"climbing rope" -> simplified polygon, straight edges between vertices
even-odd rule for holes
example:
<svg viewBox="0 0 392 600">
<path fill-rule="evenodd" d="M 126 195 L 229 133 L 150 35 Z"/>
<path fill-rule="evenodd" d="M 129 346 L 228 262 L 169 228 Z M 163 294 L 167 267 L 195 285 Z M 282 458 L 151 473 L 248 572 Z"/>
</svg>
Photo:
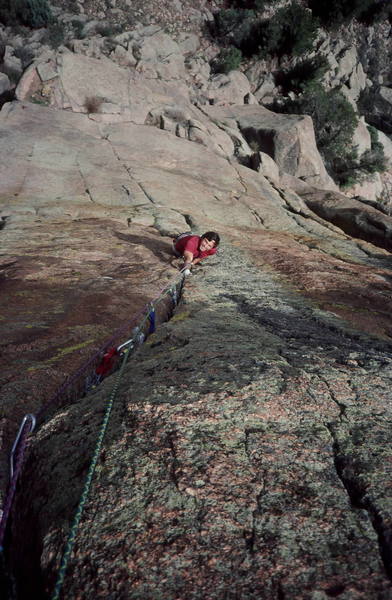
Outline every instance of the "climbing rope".
<svg viewBox="0 0 392 600">
<path fill-rule="evenodd" d="M 132 338 L 117 348 L 117 351 L 127 345 L 131 347 L 123 349 L 123 359 L 107 404 L 103 420 L 91 462 L 87 473 L 85 482 L 76 512 L 72 523 L 63 554 L 51 600 L 59 600 L 69 561 L 75 542 L 77 532 L 90 489 L 96 466 L 102 449 L 103 441 L 109 422 L 112 409 L 126 363 L 130 354 L 130 350 L 134 345 L 134 338 Z M 146 322 L 149 321 L 149 326 L 148 333 L 151 334 L 156 331 L 155 310 L 154 304 L 164 297 L 168 291 L 173 295 L 171 287 L 165 289 L 156 300 L 148 305 L 148 312 L 140 325 L 134 331 L 134 337 L 142 343 L 145 337 L 141 330 Z M 183 276 L 180 284 L 183 285 Z"/>
<path fill-rule="evenodd" d="M 36 423 L 40 424 L 45 413 L 64 397 L 69 388 L 84 375 L 86 381 L 86 372 L 90 370 L 89 381 L 99 384 L 102 379 L 95 371 L 91 375 L 91 370 L 115 341 L 144 315 L 140 323 L 132 330 L 132 338 L 116 348 L 116 352 L 122 350 L 123 358 L 113 391 L 109 400 L 91 465 L 87 476 L 85 488 L 82 496 L 87 496 L 102 444 L 103 438 L 109 421 L 111 409 L 122 373 L 129 355 L 136 347 L 144 342 L 146 335 L 153 333 L 156 328 L 156 316 L 155 307 L 167 294 L 171 294 L 173 310 L 177 304 L 178 297 L 181 293 L 185 277 L 183 272 L 164 287 L 154 300 L 147 305 L 130 321 L 116 330 L 110 339 L 86 362 L 70 377 L 66 379 L 50 400 L 38 411 L 36 416 L 26 415 L 23 420 L 12 448 L 10 460 L 10 480 L 5 500 L 0 516 L 0 554 L 4 553 L 4 538 L 8 520 L 16 490 L 17 483 L 21 472 L 29 436 L 35 428 Z M 79 507 L 73 526 L 75 533 L 78 525 L 85 501 L 84 498 L 78 517 Z M 82 391 L 78 388 L 80 395 L 86 393 L 86 382 Z M 143 333 L 147 322 L 149 322 L 148 331 Z M 95 385 L 88 385 L 88 391 Z M 65 572 L 66 567 L 59 567 Z M 71 544 L 69 539 L 67 545 Z"/>
<path fill-rule="evenodd" d="M 56 583 L 53 591 L 52 600 L 57 600 L 59 599 L 69 561 L 74 545 L 78 528 L 88 496 L 96 466 L 102 449 L 103 441 L 109 422 L 112 409 L 124 369 L 130 352 L 126 349 L 123 354 L 123 358 L 120 369 L 117 374 L 115 383 L 107 403 L 101 427 L 99 433 L 96 445 L 90 464 L 81 496 L 79 502 L 70 530 L 61 562 Z"/>
</svg>

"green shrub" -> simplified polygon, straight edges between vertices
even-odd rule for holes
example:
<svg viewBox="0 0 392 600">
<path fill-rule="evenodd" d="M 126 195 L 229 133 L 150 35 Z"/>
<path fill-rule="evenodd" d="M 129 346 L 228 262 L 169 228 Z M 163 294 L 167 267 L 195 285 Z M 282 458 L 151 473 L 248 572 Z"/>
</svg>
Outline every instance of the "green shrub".
<svg viewBox="0 0 392 600">
<path fill-rule="evenodd" d="M 263 58 L 269 56 L 289 54 L 299 55 L 312 48 L 313 43 L 317 33 L 318 21 L 313 18 L 311 13 L 295 2 L 291 2 L 289 5 L 278 10 L 271 19 L 265 20 L 256 19 L 255 11 L 240 9 L 231 9 L 220 11 L 215 15 L 215 23 L 213 33 L 227 43 L 231 43 L 241 50 L 244 55 L 250 57 L 256 55 Z"/>
<path fill-rule="evenodd" d="M 102 36 L 103 37 L 107 37 L 118 34 L 121 30 L 122 29 L 118 25 L 114 25 L 102 23 L 99 23 L 96 27 L 95 29 L 96 33 Z"/>
<path fill-rule="evenodd" d="M 371 25 L 374 23 L 389 20 L 390 23 L 392 23 L 392 5 L 390 0 L 380 0 L 382 1 L 371 3 L 368 9 L 358 15 L 359 20 L 367 25 Z"/>
<path fill-rule="evenodd" d="M 47 25 L 47 29 L 43 41 L 53 48 L 55 49 L 64 44 L 65 38 L 65 27 L 63 22 L 57 21 L 52 21 Z"/>
<path fill-rule="evenodd" d="M 276 28 L 280 30 L 280 38 L 276 53 L 277 55 L 290 54 L 299 55 L 312 48 L 314 41 L 316 37 L 319 24 L 318 20 L 314 19 L 311 13 L 295 2 L 277 11 L 271 20 Z"/>
<path fill-rule="evenodd" d="M 231 8 L 250 9 L 262 12 L 268 5 L 270 5 L 275 2 L 275 0 L 232 0 L 227 3 Z"/>
<path fill-rule="evenodd" d="M 379 90 L 378 86 L 373 86 L 370 88 L 365 88 L 361 93 L 357 104 L 360 114 L 364 115 L 367 122 L 388 135 L 392 135 L 392 116 L 391 111 L 385 110 L 380 110 L 378 103 L 378 96 Z M 368 69 L 366 73 L 370 73 Z"/>
<path fill-rule="evenodd" d="M 45 27 L 50 21 L 52 17 L 51 11 L 47 0 L 0 0 L 0 20 L 7 25 L 15 25 L 19 23 L 32 28 L 36 28 Z"/>
<path fill-rule="evenodd" d="M 11 9 L 10 8 L 9 1 L 7 0 L 0 0 L 0 23 L 4 23 L 6 25 L 10 23 L 12 19 Z"/>
<path fill-rule="evenodd" d="M 352 106 L 340 91 L 335 90 L 327 91 L 323 89 L 310 86 L 300 97 L 294 100 L 287 100 L 282 107 L 273 107 L 281 112 L 311 115 L 313 122 L 317 145 L 328 172 L 339 185 L 345 187 L 350 186 L 365 179 L 375 172 L 384 171 L 387 167 L 382 145 L 379 143 L 377 131 L 373 128 L 369 127 L 371 138 L 371 148 L 359 157 L 356 149 L 352 145 L 352 140 L 358 119 Z"/>
<path fill-rule="evenodd" d="M 321 80 L 329 68 L 329 63 L 325 56 L 318 55 L 317 57 L 304 59 L 300 62 L 290 69 L 280 72 L 275 79 L 276 84 L 282 86 L 282 93 L 285 95 L 291 91 L 297 94 L 304 92 L 307 88 L 318 85 L 320 84 Z"/>
<path fill-rule="evenodd" d="M 235 9 L 228 9 L 224 10 L 221 10 L 214 14 L 214 21 L 212 24 L 212 34 L 219 39 L 223 43 L 232 43 L 238 47 L 240 47 L 244 39 L 248 38 L 251 33 L 255 18 L 255 14 L 253 10 Z"/>
<path fill-rule="evenodd" d="M 242 52 L 237 48 L 231 45 L 231 47 L 222 49 L 217 57 L 212 61 L 211 68 L 214 73 L 224 73 L 226 74 L 233 70 L 238 69 L 241 63 L 242 59 Z"/>
<path fill-rule="evenodd" d="M 373 126 L 368 126 L 368 130 L 370 134 L 371 142 L 371 148 L 364 153 L 360 158 L 359 165 L 361 171 L 371 174 L 377 172 L 384 172 L 387 168 L 387 163 L 384 151 L 383 145 L 379 142 L 377 130 Z"/>
<path fill-rule="evenodd" d="M 310 12 L 295 2 L 290 2 L 292 3 L 278 10 L 271 19 L 259 21 L 255 22 L 248 34 L 244 36 L 239 47 L 245 56 L 252 56 L 257 55 L 263 58 L 270 56 L 282 56 L 285 54 L 290 54 L 299 55 L 311 49 L 317 34 L 318 25 L 318 21 L 313 18 Z"/>
<path fill-rule="evenodd" d="M 75 14 L 79 14 L 80 12 L 80 8 L 78 4 L 77 0 L 68 0 L 66 7 L 65 7 L 67 12 L 71 12 Z"/>
<path fill-rule="evenodd" d="M 24 24 L 30 27 L 35 28 L 45 27 L 51 21 L 51 10 L 46 0 L 13 0 L 14 4 L 14 11 L 17 18 Z"/>
<path fill-rule="evenodd" d="M 76 19 L 75 19 L 71 21 L 71 22 L 73 29 L 73 34 L 76 39 L 81 39 L 85 36 L 83 34 L 84 24 L 80 21 Z"/>
</svg>

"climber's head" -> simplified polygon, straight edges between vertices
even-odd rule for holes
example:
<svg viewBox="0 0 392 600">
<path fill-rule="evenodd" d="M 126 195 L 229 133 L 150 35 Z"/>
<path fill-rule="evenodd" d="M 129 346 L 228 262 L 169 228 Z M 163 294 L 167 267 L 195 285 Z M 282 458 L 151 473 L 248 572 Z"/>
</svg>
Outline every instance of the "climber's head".
<svg viewBox="0 0 392 600">
<path fill-rule="evenodd" d="M 205 232 L 201 237 L 199 248 L 200 251 L 207 251 L 212 249 L 213 248 L 218 246 L 220 241 L 220 236 L 215 232 Z"/>
</svg>

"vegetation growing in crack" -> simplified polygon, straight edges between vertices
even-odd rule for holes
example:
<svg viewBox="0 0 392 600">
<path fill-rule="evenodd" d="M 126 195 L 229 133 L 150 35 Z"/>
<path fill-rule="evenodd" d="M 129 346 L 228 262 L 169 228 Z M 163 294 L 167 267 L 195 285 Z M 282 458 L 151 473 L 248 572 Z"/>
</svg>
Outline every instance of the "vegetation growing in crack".
<svg viewBox="0 0 392 600">
<path fill-rule="evenodd" d="M 87 96 L 85 99 L 84 104 L 85 110 L 86 108 L 87 113 L 91 114 L 100 112 L 100 109 L 104 101 L 104 99 L 100 97 L 96 96 Z"/>
</svg>

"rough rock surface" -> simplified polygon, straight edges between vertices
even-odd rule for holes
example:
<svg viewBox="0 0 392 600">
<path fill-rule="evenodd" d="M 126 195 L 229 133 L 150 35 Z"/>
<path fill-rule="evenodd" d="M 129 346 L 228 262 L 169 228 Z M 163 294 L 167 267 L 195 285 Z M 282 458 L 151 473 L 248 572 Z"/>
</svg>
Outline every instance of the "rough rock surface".
<svg viewBox="0 0 392 600">
<path fill-rule="evenodd" d="M 170 258 L 170 236 L 184 230 L 219 230 L 223 247 L 186 281 L 183 302 L 171 321 L 161 326 L 130 360 L 120 381 L 104 445 L 65 579 L 63 598 L 223 599 L 386 600 L 392 598 L 391 380 L 392 376 L 391 281 L 391 218 L 363 202 L 350 200 L 330 189 L 314 189 L 309 183 L 330 187 L 314 145 L 311 157 L 302 146 L 312 142 L 310 123 L 298 116 L 285 120 L 256 106 L 192 106 L 196 70 L 206 66 L 195 57 L 188 80 L 177 58 L 172 66 L 182 79 L 160 80 L 153 75 L 162 67 L 159 44 L 149 56 L 148 45 L 138 44 L 145 66 L 137 72 L 134 45 L 122 40 L 131 64 L 123 68 L 124 53 L 118 52 L 117 62 L 64 51 L 36 62 L 21 81 L 20 101 L 5 105 L 0 114 L 0 161 L 2 318 L 0 322 L 3 349 L 1 426 L 3 498 L 8 471 L 7 454 L 22 415 L 41 409 L 65 376 L 76 370 L 118 326 L 122 326 L 178 274 L 178 263 Z M 49 596 L 108 401 L 117 375 L 107 378 L 93 393 L 53 409 L 33 436 L 10 521 L 6 558 L 18 599 Z M 268 179 L 246 160 L 268 148 L 251 148 L 248 127 L 259 140 L 267 118 L 278 123 Z M 189 37 L 171 48 L 176 58 L 193 44 Z M 101 101 L 92 112 L 86 94 Z M 87 0 L 82 4 L 86 14 L 95 7 Z M 30 99 L 52 105 L 37 106 Z"/>
<path fill-rule="evenodd" d="M 329 192 L 302 193 L 301 195 L 310 209 L 323 218 L 338 226 L 351 236 L 374 242 L 392 251 L 392 216 L 385 215 L 373 207 L 345 197 L 342 194 Z"/>
<path fill-rule="evenodd" d="M 358 335 L 365 308 L 363 300 L 356 303 L 350 279 L 361 291 L 368 276 L 390 294 L 385 271 L 370 269 L 365 258 L 353 273 L 353 265 L 341 258 L 329 258 L 317 248 L 306 250 L 314 270 L 306 269 L 299 259 L 305 248 L 290 235 L 237 230 L 231 245 L 227 241 L 219 259 L 214 259 L 186 285 L 183 304 L 171 321 L 152 336 L 128 368 L 120 382 L 105 446 L 65 580 L 65 597 L 102 598 L 307 598 L 387 599 L 392 597 L 390 579 L 391 500 L 390 391 L 392 372 L 392 345 Z M 44 588 L 49 591 L 54 583 L 57 563 L 82 486 L 88 458 L 93 449 L 105 405 L 114 383 L 109 378 L 95 394 L 68 408 L 41 428 L 35 439 L 26 470 L 30 483 L 19 495 L 15 512 L 34 529 L 27 539 L 23 528 L 14 526 L 15 542 L 20 551 L 15 567 L 22 576 L 21 597 L 43 593 L 34 573 L 41 571 Z M 331 300 L 359 313 L 352 329 L 335 315 L 317 309 L 314 299 L 330 292 L 343 277 L 347 283 Z M 278 274 L 292 267 L 291 285 Z M 252 258 L 248 254 L 257 237 L 262 240 Z M 376 310 L 388 312 L 389 299 Z M 34 562 L 23 560 L 24 554 L 35 557 Z"/>
</svg>

